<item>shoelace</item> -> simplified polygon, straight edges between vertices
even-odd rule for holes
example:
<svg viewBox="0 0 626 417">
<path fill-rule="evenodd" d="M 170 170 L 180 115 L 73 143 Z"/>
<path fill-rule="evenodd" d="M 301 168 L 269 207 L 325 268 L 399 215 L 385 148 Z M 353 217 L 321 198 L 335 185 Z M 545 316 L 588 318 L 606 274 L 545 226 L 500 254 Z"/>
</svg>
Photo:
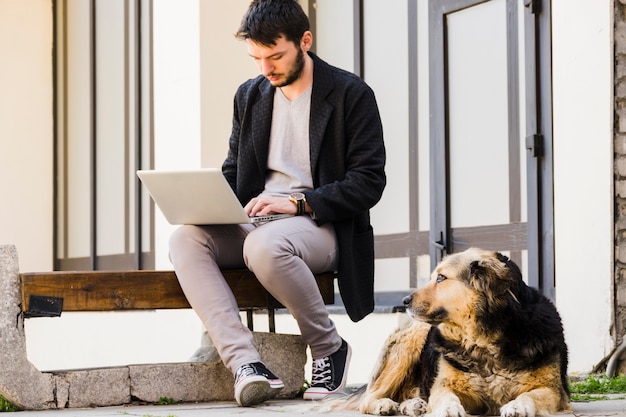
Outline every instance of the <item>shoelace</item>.
<svg viewBox="0 0 626 417">
<path fill-rule="evenodd" d="M 331 380 L 331 375 L 330 358 L 326 357 L 321 359 L 315 359 L 313 363 L 312 382 L 313 385 L 318 384 L 322 384 Z"/>
<path fill-rule="evenodd" d="M 253 375 L 255 374 L 255 369 L 252 365 L 248 364 L 244 364 L 239 368 L 237 373 L 236 380 L 238 380 L 242 378 L 243 377 Z"/>
</svg>

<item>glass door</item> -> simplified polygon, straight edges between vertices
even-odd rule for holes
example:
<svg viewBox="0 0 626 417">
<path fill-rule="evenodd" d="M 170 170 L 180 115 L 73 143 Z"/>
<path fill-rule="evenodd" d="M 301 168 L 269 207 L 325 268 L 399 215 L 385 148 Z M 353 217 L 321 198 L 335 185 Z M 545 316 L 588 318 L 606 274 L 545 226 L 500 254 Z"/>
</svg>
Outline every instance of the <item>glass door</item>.
<svg viewBox="0 0 626 417">
<path fill-rule="evenodd" d="M 430 62 L 431 84 L 430 96 L 431 134 L 431 261 L 433 265 L 447 253 L 458 252 L 473 246 L 505 253 L 521 267 L 526 277 L 528 269 L 528 243 L 527 200 L 536 190 L 527 188 L 525 91 L 524 4 L 518 0 L 430 0 L 430 31 L 431 43 Z"/>
</svg>

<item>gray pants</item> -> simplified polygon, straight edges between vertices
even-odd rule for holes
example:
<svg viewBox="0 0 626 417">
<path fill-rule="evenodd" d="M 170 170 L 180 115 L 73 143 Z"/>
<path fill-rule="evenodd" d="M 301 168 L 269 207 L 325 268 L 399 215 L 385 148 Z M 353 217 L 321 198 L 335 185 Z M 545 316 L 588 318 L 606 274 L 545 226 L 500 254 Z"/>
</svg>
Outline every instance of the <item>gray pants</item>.
<svg viewBox="0 0 626 417">
<path fill-rule="evenodd" d="M 234 373 L 242 364 L 260 361 L 260 357 L 254 345 L 251 332 L 241 321 L 237 304 L 231 290 L 220 273 L 220 268 L 241 268 L 245 266 L 253 272 L 265 288 L 290 311 L 297 322 L 304 342 L 309 345 L 314 359 L 328 356 L 339 349 L 342 341 L 330 319 L 313 274 L 335 270 L 337 261 L 337 241 L 332 225 L 319 226 L 307 215 L 278 220 L 257 226 L 249 224 L 241 225 L 180 226 L 170 238 L 170 258 L 182 288 L 190 304 L 201 319 L 225 365 Z"/>
</svg>

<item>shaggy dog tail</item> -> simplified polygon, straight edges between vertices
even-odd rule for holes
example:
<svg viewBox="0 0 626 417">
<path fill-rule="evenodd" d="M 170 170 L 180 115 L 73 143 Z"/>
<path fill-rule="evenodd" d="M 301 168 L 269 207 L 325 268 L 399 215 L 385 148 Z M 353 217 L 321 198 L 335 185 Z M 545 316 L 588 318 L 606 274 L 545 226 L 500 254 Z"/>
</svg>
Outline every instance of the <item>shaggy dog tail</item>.
<svg viewBox="0 0 626 417">
<path fill-rule="evenodd" d="M 367 389 L 367 384 L 365 384 L 352 391 L 348 389 L 329 396 L 319 402 L 317 409 L 319 412 L 342 411 L 358 411 L 360 402 Z"/>
</svg>

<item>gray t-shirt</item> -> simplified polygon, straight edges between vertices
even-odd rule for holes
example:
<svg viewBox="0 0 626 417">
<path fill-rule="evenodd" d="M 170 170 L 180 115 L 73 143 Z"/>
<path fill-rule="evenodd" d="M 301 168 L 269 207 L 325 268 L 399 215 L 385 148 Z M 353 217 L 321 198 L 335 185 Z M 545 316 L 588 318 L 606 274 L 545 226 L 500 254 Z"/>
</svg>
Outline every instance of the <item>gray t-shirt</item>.
<svg viewBox="0 0 626 417">
<path fill-rule="evenodd" d="M 263 194 L 284 196 L 296 191 L 302 191 L 313 188 L 312 176 L 310 166 L 309 137 L 309 128 L 311 93 L 311 86 L 303 94 L 291 101 L 287 99 L 278 87 L 275 92 L 269 145 L 268 164 L 268 174 Z"/>
</svg>

